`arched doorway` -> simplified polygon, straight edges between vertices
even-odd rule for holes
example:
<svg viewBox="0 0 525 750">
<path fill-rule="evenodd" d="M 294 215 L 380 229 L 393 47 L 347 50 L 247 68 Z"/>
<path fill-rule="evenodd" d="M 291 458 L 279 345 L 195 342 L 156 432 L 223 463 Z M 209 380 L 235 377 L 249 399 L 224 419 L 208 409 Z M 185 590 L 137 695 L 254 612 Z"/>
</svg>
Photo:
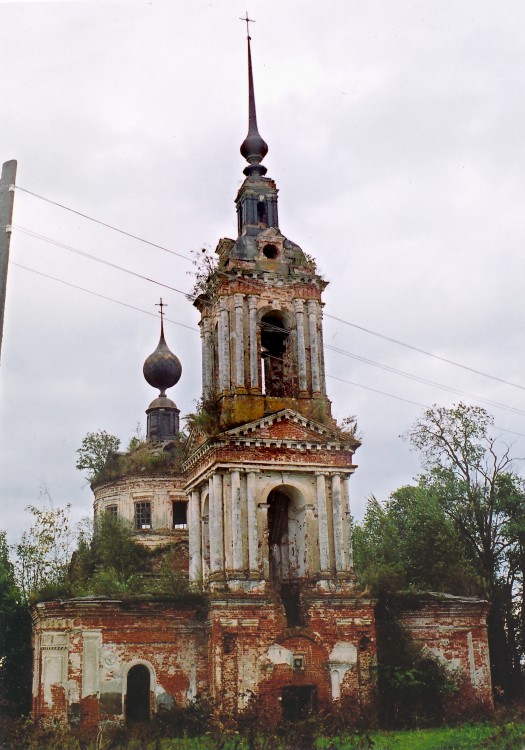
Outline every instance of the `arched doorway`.
<svg viewBox="0 0 525 750">
<path fill-rule="evenodd" d="M 304 499 L 297 489 L 281 485 L 268 494 L 268 545 L 270 580 L 282 600 L 289 627 L 305 624 L 300 601 L 300 579 L 307 575 L 306 522 L 304 508 Z"/>
<path fill-rule="evenodd" d="M 126 706 L 126 722 L 133 723 L 149 721 L 151 716 L 150 701 L 151 680 L 149 669 L 143 664 L 137 664 L 128 670 L 127 679 Z"/>
</svg>

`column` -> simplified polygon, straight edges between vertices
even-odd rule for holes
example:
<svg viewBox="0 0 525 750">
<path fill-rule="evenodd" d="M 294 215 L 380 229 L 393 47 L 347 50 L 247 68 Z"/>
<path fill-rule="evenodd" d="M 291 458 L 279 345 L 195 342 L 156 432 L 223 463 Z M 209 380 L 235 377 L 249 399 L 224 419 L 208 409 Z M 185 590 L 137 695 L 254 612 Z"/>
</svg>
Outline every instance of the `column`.
<svg viewBox="0 0 525 750">
<path fill-rule="evenodd" d="M 319 567 L 317 561 L 314 547 L 317 530 L 315 507 L 314 503 L 306 503 L 304 507 L 304 530 L 301 534 L 304 540 L 305 547 L 304 552 L 303 559 L 299 561 L 300 567 L 300 575 L 305 576 L 309 578 L 319 572 Z"/>
<path fill-rule="evenodd" d="M 189 502 L 188 525 L 189 547 L 189 578 L 191 582 L 202 578 L 202 551 L 201 540 L 202 536 L 200 510 L 200 492 L 196 490 L 192 490 Z"/>
<path fill-rule="evenodd" d="M 325 370 L 324 351 L 323 328 L 323 319 L 322 306 L 319 310 L 318 319 L 318 325 L 319 345 L 318 352 L 319 356 L 320 372 L 320 380 L 321 392 L 324 396 L 327 393 L 326 388 L 326 377 Z"/>
<path fill-rule="evenodd" d="M 235 380 L 237 388 L 245 388 L 244 367 L 244 296 L 239 293 L 234 295 L 235 317 Z"/>
<path fill-rule="evenodd" d="M 223 544 L 223 523 L 222 500 L 222 476 L 218 473 L 214 473 L 209 480 L 209 523 L 210 545 L 210 570 L 211 574 L 217 573 L 222 574 L 224 553 Z"/>
<path fill-rule="evenodd" d="M 258 353 L 257 330 L 257 297 L 254 295 L 248 295 L 249 321 L 249 353 L 250 375 L 250 389 L 259 389 L 259 360 Z"/>
<path fill-rule="evenodd" d="M 257 471 L 248 471 L 247 476 L 247 509 L 248 543 L 248 553 L 249 569 L 251 577 L 259 577 L 259 537 L 257 519 L 256 488 L 257 486 Z"/>
<path fill-rule="evenodd" d="M 230 389 L 230 356 L 229 333 L 229 322 L 228 299 L 225 297 L 221 297 L 219 302 L 220 308 L 220 314 L 218 328 L 218 336 L 219 370 L 219 387 L 220 391 L 225 391 Z"/>
<path fill-rule="evenodd" d="M 330 571 L 329 541 L 328 536 L 328 525 L 326 495 L 326 477 L 322 472 L 316 472 L 316 498 L 317 504 L 319 549 L 320 565 L 320 571 L 322 574 L 329 575 Z"/>
<path fill-rule="evenodd" d="M 317 301 L 313 300 L 308 300 L 307 305 L 309 328 L 310 345 L 311 367 L 312 390 L 315 394 L 320 392 L 319 350 L 317 324 Z"/>
<path fill-rule="evenodd" d="M 350 475 L 344 475 L 342 478 L 342 501 L 344 528 L 346 540 L 345 546 L 346 552 L 346 570 L 352 570 L 353 566 L 353 551 L 352 540 L 353 528 L 349 496 L 349 487 Z"/>
<path fill-rule="evenodd" d="M 304 320 L 304 300 L 300 299 L 296 299 L 294 302 L 294 308 L 296 316 L 297 344 L 298 376 L 299 391 L 307 392 L 307 377 L 306 356 L 305 343 Z"/>
<path fill-rule="evenodd" d="M 269 558 L 268 539 L 268 513 L 269 503 L 258 503 L 258 525 L 261 553 L 263 580 L 269 580 L 270 576 Z"/>
<path fill-rule="evenodd" d="M 244 540 L 242 524 L 241 499 L 240 471 L 236 469 L 230 471 L 231 499 L 231 526 L 232 548 L 232 569 L 236 572 L 242 572 L 243 568 L 243 552 Z"/>
<path fill-rule="evenodd" d="M 210 538 L 209 517 L 209 507 L 210 503 L 209 486 L 209 481 L 206 487 L 202 488 L 199 500 L 199 506 L 201 533 L 201 540 L 200 540 L 202 556 L 202 574 L 204 579 L 208 578 L 210 573 L 209 560 L 209 542 Z"/>
<path fill-rule="evenodd" d="M 212 397 L 213 389 L 213 356 L 211 330 L 211 322 L 209 317 L 203 317 L 201 321 L 202 356 L 202 372 L 203 400 L 208 400 Z"/>
<path fill-rule="evenodd" d="M 334 546 L 336 573 L 345 571 L 344 537 L 343 530 L 342 501 L 341 503 L 341 476 L 337 473 L 332 475 L 332 500 L 333 522 Z"/>
</svg>

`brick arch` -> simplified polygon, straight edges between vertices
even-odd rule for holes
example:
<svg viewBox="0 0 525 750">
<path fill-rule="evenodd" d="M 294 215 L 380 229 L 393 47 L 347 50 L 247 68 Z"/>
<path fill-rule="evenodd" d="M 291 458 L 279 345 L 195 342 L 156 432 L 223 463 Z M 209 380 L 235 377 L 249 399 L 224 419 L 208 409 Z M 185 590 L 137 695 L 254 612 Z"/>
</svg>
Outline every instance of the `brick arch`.
<svg viewBox="0 0 525 750">
<path fill-rule="evenodd" d="M 290 331 L 294 330 L 296 327 L 296 318 L 292 309 L 281 309 L 271 305 L 266 305 L 257 309 L 257 325 L 260 326 L 262 318 L 271 313 L 282 318 L 282 321 L 285 327 Z"/>
</svg>

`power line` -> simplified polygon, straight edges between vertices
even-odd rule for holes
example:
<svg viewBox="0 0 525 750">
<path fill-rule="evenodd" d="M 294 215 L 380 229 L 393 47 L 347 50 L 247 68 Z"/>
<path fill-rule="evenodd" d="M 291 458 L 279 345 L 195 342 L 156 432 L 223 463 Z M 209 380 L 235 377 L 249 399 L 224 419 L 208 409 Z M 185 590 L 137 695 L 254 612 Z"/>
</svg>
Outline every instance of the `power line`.
<svg viewBox="0 0 525 750">
<path fill-rule="evenodd" d="M 334 346 L 325 344 L 325 348 L 349 357 L 355 360 L 401 376 L 411 380 L 435 387 L 457 395 L 464 396 L 485 402 L 490 405 L 519 415 L 525 416 L 525 411 L 516 407 L 510 406 L 494 400 L 484 397 L 450 386 L 404 371 L 382 363 L 377 362 Z"/>
<path fill-rule="evenodd" d="M 326 313 L 323 316 L 352 327 L 379 338 L 404 347 L 446 363 L 492 380 L 523 390 L 525 390 L 525 386 L 515 383 L 506 380 L 489 374 L 471 367 L 464 365 L 409 344 L 351 322 Z"/>
<path fill-rule="evenodd" d="M 332 375 L 326 374 L 326 377 L 345 383 L 364 389 L 405 402 L 423 408 L 430 408 L 424 404 L 407 399 L 385 392 L 384 391 L 367 386 Z"/>
<path fill-rule="evenodd" d="M 326 377 L 357 387 L 375 392 L 385 396 L 399 400 L 426 409 L 432 408 L 428 405 L 413 401 L 376 389 L 357 383 L 331 375 L 326 374 Z M 525 438 L 525 434 L 505 428 L 493 425 L 494 429 L 521 437 Z"/>
<path fill-rule="evenodd" d="M 14 185 L 15 189 L 23 192 L 51 204 L 82 217 L 83 218 L 117 232 L 126 236 L 144 243 L 186 260 L 193 262 L 189 256 L 183 254 L 165 247 L 119 228 L 90 216 L 86 214 L 45 197 L 24 188 L 18 185 Z"/>
<path fill-rule="evenodd" d="M 70 287 L 87 293 L 100 298 L 140 312 L 154 317 L 158 318 L 157 314 L 143 309 L 108 296 L 99 293 L 81 286 L 71 283 L 59 278 L 28 267 L 10 260 L 10 264 L 50 280 L 55 281 Z M 197 329 L 164 316 L 164 320 L 198 333 L 198 329 Z"/>
<path fill-rule="evenodd" d="M 67 250 L 81 256 L 94 261 L 136 277 L 170 290 L 181 294 L 187 297 L 188 293 L 164 283 L 150 278 L 119 265 L 103 259 L 68 245 L 44 236 L 32 231 L 13 224 L 13 228 L 29 236 Z"/>
</svg>

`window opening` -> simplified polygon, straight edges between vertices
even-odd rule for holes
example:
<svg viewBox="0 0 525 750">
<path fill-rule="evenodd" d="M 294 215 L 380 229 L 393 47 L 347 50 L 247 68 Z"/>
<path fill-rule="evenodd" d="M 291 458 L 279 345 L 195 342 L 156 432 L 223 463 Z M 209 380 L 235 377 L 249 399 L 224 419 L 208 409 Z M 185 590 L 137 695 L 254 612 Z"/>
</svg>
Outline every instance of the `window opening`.
<svg viewBox="0 0 525 750">
<path fill-rule="evenodd" d="M 290 332 L 285 328 L 279 313 L 269 313 L 261 318 L 261 345 L 263 393 L 269 396 L 281 397 L 291 395 L 289 385 L 286 381 L 284 365 L 287 341 Z"/>
<path fill-rule="evenodd" d="M 264 198 L 258 201 L 257 206 L 257 215 L 258 223 L 266 225 L 268 224 L 268 217 L 266 200 Z"/>
<path fill-rule="evenodd" d="M 128 723 L 134 723 L 150 721 L 150 673 L 148 669 L 145 665 L 140 664 L 134 666 L 128 671 L 127 678 L 126 711 L 126 719 Z"/>
<path fill-rule="evenodd" d="M 151 529 L 151 502 L 136 502 L 135 505 L 135 529 Z"/>
<path fill-rule="evenodd" d="M 293 666 L 294 670 L 298 671 L 302 671 L 304 668 L 304 656 L 301 654 L 294 654 L 293 657 Z"/>
<path fill-rule="evenodd" d="M 278 249 L 275 245 L 269 244 L 268 244 L 264 246 L 263 251 L 264 256 L 269 259 L 276 259 L 278 255 Z"/>
<path fill-rule="evenodd" d="M 113 517 L 118 517 L 118 507 L 115 503 L 110 505 L 106 506 L 105 511 L 107 514 L 112 516 Z"/>
<path fill-rule="evenodd" d="M 173 528 L 186 529 L 188 528 L 187 523 L 187 503 L 184 501 L 175 501 L 172 503 L 173 517 Z"/>
</svg>

